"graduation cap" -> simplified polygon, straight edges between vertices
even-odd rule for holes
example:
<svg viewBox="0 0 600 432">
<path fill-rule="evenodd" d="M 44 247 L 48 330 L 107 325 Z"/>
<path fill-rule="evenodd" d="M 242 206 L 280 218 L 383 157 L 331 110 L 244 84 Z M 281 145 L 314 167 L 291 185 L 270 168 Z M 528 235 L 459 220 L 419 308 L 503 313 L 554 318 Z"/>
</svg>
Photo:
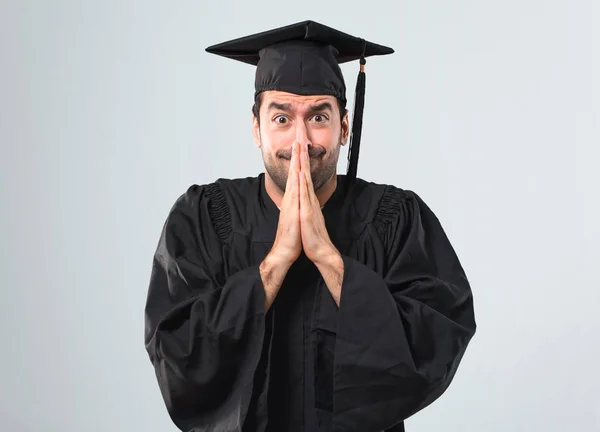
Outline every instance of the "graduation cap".
<svg viewBox="0 0 600 432">
<path fill-rule="evenodd" d="M 302 95 L 331 95 L 346 103 L 346 89 L 344 80 L 339 64 L 360 59 L 360 67 L 356 87 L 347 174 L 350 179 L 356 179 L 362 124 L 366 78 L 364 68 L 368 56 L 392 54 L 394 50 L 339 31 L 313 21 L 304 21 L 298 23 L 250 35 L 208 47 L 207 52 L 256 66 L 255 87 L 255 97 L 264 91 L 277 90 Z"/>
</svg>

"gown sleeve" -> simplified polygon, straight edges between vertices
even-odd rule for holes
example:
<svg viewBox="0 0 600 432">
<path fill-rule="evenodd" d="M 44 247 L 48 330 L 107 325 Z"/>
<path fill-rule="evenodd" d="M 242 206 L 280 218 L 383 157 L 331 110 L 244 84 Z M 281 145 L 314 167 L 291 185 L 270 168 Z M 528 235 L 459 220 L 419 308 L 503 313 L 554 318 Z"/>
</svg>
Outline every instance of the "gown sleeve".
<svg viewBox="0 0 600 432">
<path fill-rule="evenodd" d="M 449 386 L 476 328 L 471 288 L 464 271 L 439 221 L 418 195 L 388 186 L 373 228 L 378 232 L 386 248 L 386 267 L 382 276 L 351 257 L 343 256 L 344 268 L 335 353 L 333 431 L 385 430 L 399 424 L 437 399 Z"/>
<path fill-rule="evenodd" d="M 214 184 L 206 186 L 193 186 L 180 197 L 172 208 L 163 227 L 153 261 L 145 311 L 145 346 L 156 373 L 159 388 L 171 419 L 180 430 L 188 432 L 215 430 L 240 431 L 251 399 L 253 376 L 261 354 L 265 323 L 264 290 L 257 265 L 242 268 L 227 277 L 223 259 L 226 247 L 224 241 L 231 231 L 225 199 Z M 228 263 L 228 267 L 243 267 L 241 263 Z"/>
</svg>

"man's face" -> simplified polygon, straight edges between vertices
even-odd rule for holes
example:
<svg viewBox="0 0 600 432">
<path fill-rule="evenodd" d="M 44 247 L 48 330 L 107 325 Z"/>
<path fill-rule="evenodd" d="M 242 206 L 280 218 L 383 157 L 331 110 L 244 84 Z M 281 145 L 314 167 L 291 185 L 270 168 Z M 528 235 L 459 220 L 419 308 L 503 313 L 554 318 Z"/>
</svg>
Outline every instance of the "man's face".
<svg viewBox="0 0 600 432">
<path fill-rule="evenodd" d="M 278 187 L 284 192 L 288 176 L 293 141 L 308 143 L 312 181 L 316 191 L 335 175 L 341 145 L 346 143 L 349 131 L 347 113 L 341 121 L 337 99 L 332 96 L 303 96 L 277 91 L 267 91 L 262 94 L 262 101 L 259 114 L 260 122 L 253 118 L 253 131 L 255 142 L 261 150 L 267 173 Z"/>
</svg>

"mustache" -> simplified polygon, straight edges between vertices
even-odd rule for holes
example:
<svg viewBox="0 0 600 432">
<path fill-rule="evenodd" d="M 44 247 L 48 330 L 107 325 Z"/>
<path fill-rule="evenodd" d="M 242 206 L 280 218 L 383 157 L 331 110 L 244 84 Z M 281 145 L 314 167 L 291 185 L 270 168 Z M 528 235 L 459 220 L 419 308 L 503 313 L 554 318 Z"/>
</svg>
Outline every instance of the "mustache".
<svg viewBox="0 0 600 432">
<path fill-rule="evenodd" d="M 308 153 L 309 157 L 313 158 L 314 157 L 318 157 L 325 153 L 325 149 L 323 147 L 317 146 L 310 146 L 308 149 Z M 291 160 L 292 153 L 292 149 L 290 148 L 288 149 L 284 149 L 277 151 L 276 156 L 287 160 Z"/>
</svg>

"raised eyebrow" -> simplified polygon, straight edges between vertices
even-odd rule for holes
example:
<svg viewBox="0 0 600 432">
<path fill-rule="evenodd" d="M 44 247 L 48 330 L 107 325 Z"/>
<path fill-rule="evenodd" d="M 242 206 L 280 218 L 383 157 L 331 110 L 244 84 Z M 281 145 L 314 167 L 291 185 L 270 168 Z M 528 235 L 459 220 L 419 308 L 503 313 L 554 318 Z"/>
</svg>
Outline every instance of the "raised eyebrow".
<svg viewBox="0 0 600 432">
<path fill-rule="evenodd" d="M 309 113 L 313 113 L 323 111 L 333 111 L 333 107 L 331 103 L 329 102 L 324 102 L 319 104 L 311 106 L 309 110 Z"/>
<path fill-rule="evenodd" d="M 268 106 L 268 111 L 278 110 L 288 112 L 292 111 L 291 110 L 291 104 L 287 103 L 285 103 L 271 102 Z"/>
</svg>

